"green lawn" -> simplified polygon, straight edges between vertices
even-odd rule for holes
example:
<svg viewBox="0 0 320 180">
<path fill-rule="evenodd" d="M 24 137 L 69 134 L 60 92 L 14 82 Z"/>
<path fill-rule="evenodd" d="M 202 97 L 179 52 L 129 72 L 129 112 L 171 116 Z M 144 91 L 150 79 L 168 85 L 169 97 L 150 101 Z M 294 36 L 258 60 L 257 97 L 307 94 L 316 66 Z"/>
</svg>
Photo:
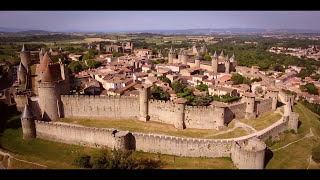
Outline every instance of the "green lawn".
<svg viewBox="0 0 320 180">
<path fill-rule="evenodd" d="M 177 129 L 172 125 L 167 124 L 163 123 L 150 121 L 148 122 L 143 122 L 138 120 L 126 119 L 114 119 L 108 118 L 110 119 L 90 118 L 91 119 L 83 118 L 63 118 L 55 121 L 78 124 L 90 127 L 105 128 L 115 128 L 119 130 L 134 132 L 152 133 L 159 134 L 165 134 L 175 136 L 183 137 L 200 138 L 217 139 L 224 138 L 228 138 L 240 136 L 247 135 L 245 131 L 241 128 L 237 128 L 234 132 L 214 136 L 214 134 L 223 131 L 230 129 L 234 127 L 234 122 L 230 122 L 229 126 L 220 131 L 213 129 L 208 130 L 204 129 L 187 129 L 181 130 Z"/>
<path fill-rule="evenodd" d="M 319 116 L 309 110 L 300 103 L 298 103 L 293 107 L 293 111 L 299 113 L 300 116 L 299 121 L 301 121 L 301 124 L 298 130 L 298 134 L 294 134 L 288 133 L 289 134 L 282 133 L 280 136 L 280 140 L 270 147 L 269 147 L 273 152 L 273 156 L 265 168 L 270 169 L 307 169 L 309 162 L 309 158 L 311 154 L 311 150 L 320 140 L 319 138 L 310 137 L 302 139 L 302 140 L 292 144 L 282 149 L 275 151 L 274 150 L 289 144 L 290 143 L 299 140 L 309 133 L 311 128 L 314 134 L 319 137 L 320 133 L 320 121 L 318 120 Z M 313 163 L 308 167 L 311 169 L 320 169 L 320 164 Z"/>
<path fill-rule="evenodd" d="M 253 128 L 257 130 L 261 130 L 271 125 L 279 120 L 280 120 L 281 116 L 279 113 L 275 113 L 274 111 L 269 111 L 271 112 L 268 112 L 261 114 L 258 118 L 254 119 L 246 119 L 244 118 L 238 119 L 239 121 L 249 125 L 253 127 Z"/>
</svg>

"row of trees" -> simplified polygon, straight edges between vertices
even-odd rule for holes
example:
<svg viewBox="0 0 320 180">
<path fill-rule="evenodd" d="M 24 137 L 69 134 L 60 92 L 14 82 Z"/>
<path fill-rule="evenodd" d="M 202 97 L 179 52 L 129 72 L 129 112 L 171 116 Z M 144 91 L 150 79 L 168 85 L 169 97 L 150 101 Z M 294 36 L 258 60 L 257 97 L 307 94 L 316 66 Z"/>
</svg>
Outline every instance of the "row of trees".
<svg viewBox="0 0 320 180">
<path fill-rule="evenodd" d="M 260 78 L 255 78 L 251 80 L 250 78 L 245 77 L 238 73 L 233 73 L 231 79 L 231 81 L 235 82 L 233 83 L 237 85 L 238 84 L 246 84 L 250 85 L 254 82 L 258 82 L 263 80 L 259 77 Z"/>
<path fill-rule="evenodd" d="M 212 101 L 229 102 L 235 101 L 240 99 L 241 98 L 236 96 L 234 97 L 230 96 L 230 94 L 223 96 L 220 97 L 216 96 L 211 96 L 207 94 L 203 95 L 194 95 L 194 91 L 196 91 L 192 88 L 189 88 L 184 84 L 179 81 L 174 81 L 176 82 L 171 83 L 171 87 L 175 92 L 176 93 L 178 98 L 185 98 L 187 101 L 187 105 L 196 106 L 209 106 Z M 168 100 L 170 99 L 170 95 L 161 88 L 161 87 L 154 85 L 151 89 L 151 98 L 161 100 Z M 200 84 L 196 86 L 196 90 L 197 89 L 201 91 L 208 91 L 208 86 L 204 84 Z"/>
<path fill-rule="evenodd" d="M 72 73 L 77 73 L 81 71 L 89 68 L 91 69 L 99 67 L 101 64 L 101 62 L 94 60 L 88 60 L 84 61 L 84 60 L 82 61 L 72 61 L 69 65 L 69 67 Z"/>
</svg>

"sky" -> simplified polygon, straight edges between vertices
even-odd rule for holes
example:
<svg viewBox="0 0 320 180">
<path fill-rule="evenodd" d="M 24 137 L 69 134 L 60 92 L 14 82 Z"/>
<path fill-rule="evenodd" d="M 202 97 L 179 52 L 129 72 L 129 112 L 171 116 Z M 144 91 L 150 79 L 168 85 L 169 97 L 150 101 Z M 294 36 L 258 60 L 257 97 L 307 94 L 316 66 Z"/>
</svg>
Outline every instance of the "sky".
<svg viewBox="0 0 320 180">
<path fill-rule="evenodd" d="M 320 30 L 320 11 L 0 11 L 0 27 L 5 28 L 15 28 L 29 30 L 65 31 L 99 31 L 103 32 L 141 30 L 168 30 L 187 29 L 210 28 L 252 28 L 275 29 L 305 29 Z"/>
</svg>

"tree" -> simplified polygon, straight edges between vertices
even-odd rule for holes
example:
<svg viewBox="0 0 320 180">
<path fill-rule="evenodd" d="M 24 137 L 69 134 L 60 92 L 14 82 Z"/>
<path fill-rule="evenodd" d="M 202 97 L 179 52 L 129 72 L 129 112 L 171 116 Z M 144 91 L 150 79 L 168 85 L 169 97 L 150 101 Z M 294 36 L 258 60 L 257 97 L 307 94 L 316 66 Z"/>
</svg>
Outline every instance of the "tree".
<svg viewBox="0 0 320 180">
<path fill-rule="evenodd" d="M 177 97 L 179 98 L 183 98 L 187 99 L 187 105 L 192 105 L 192 101 L 193 101 L 195 97 L 194 93 L 193 95 L 194 90 L 186 87 L 185 89 L 184 87 L 183 93 L 177 93 Z"/>
<path fill-rule="evenodd" d="M 201 84 L 197 85 L 196 88 L 197 89 L 201 91 L 208 91 L 208 87 L 205 83 L 204 85 L 201 81 Z"/>
<path fill-rule="evenodd" d="M 255 89 L 255 91 L 259 94 L 260 94 L 264 91 L 263 90 L 261 86 L 257 86 Z"/>
<path fill-rule="evenodd" d="M 205 55 L 204 58 L 205 61 L 211 61 L 212 59 L 210 55 Z"/>
<path fill-rule="evenodd" d="M 169 78 L 162 76 L 160 76 L 159 79 L 164 82 L 169 84 L 170 87 L 171 84 L 171 80 Z"/>
<path fill-rule="evenodd" d="M 180 82 L 180 81 L 176 81 L 171 84 L 171 88 L 175 91 L 176 95 L 178 93 L 183 93 L 185 88 L 186 88 L 186 85 Z"/>
<path fill-rule="evenodd" d="M 311 83 L 307 83 L 306 85 L 300 85 L 300 87 L 301 91 L 306 92 L 308 92 L 310 94 L 319 95 L 318 90 L 318 89 L 315 85 Z"/>
<path fill-rule="evenodd" d="M 86 61 L 88 68 L 96 68 L 100 66 L 101 64 L 101 62 L 93 60 L 88 60 Z"/>
<path fill-rule="evenodd" d="M 77 73 L 81 71 L 82 70 L 82 66 L 79 61 L 72 61 L 69 65 L 70 70 L 74 73 Z"/>
<path fill-rule="evenodd" d="M 151 89 L 151 97 L 152 99 L 163 100 L 169 100 L 169 95 L 166 91 L 165 93 L 162 88 L 158 86 L 154 85 L 153 86 Z"/>
<path fill-rule="evenodd" d="M 233 73 L 231 79 L 232 82 L 233 80 L 234 84 L 243 84 L 244 80 L 244 77 L 238 73 Z"/>
<path fill-rule="evenodd" d="M 213 101 L 213 97 L 207 94 L 205 95 L 201 95 L 195 96 L 192 102 L 191 103 L 192 105 L 197 106 L 206 106 L 211 105 L 209 104 Z"/>
</svg>

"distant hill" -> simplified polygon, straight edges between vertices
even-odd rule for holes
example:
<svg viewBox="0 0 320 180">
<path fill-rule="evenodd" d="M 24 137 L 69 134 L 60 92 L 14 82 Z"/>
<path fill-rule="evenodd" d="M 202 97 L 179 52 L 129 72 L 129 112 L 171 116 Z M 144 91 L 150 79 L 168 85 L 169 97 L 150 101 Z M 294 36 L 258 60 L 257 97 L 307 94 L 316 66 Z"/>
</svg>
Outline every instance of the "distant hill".
<svg viewBox="0 0 320 180">
<path fill-rule="evenodd" d="M 231 33 L 235 34 L 252 33 L 259 33 L 257 34 L 268 33 L 282 34 L 291 33 L 320 33 L 320 30 L 297 29 L 270 29 L 250 28 L 203 28 L 201 29 L 194 29 L 174 30 L 149 30 L 129 31 L 123 31 L 121 32 L 141 33 L 149 33 L 166 34 L 170 34 L 199 35 L 212 35 L 222 33 Z"/>
</svg>

